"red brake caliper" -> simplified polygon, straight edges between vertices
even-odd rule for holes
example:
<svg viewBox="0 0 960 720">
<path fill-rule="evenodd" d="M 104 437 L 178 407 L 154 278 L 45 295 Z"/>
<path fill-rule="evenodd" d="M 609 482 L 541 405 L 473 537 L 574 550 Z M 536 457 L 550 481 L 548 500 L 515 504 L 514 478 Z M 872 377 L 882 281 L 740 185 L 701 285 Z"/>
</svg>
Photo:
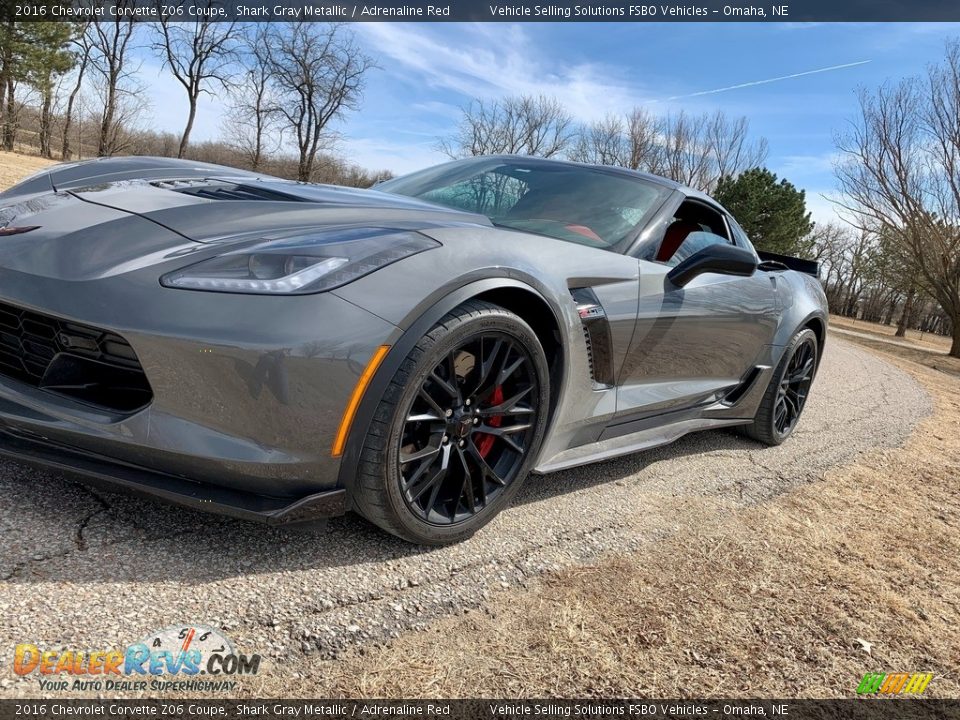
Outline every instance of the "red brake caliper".
<svg viewBox="0 0 960 720">
<path fill-rule="evenodd" d="M 482 458 L 486 458 L 492 447 L 495 441 L 495 436 L 487 434 L 477 433 L 481 436 L 476 443 L 477 449 Z M 496 406 L 502 403 L 504 399 L 503 394 L 502 386 L 497 385 L 492 394 L 490 400 L 492 406 Z M 487 420 L 487 424 L 493 427 L 499 427 L 502 422 L 502 416 L 493 416 Z"/>
</svg>

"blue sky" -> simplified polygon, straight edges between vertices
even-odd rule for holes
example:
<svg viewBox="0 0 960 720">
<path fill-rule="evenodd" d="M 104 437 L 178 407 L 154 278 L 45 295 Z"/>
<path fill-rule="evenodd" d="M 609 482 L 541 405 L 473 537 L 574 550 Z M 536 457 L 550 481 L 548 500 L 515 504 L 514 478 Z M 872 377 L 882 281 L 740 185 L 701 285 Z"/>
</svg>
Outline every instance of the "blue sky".
<svg viewBox="0 0 960 720">
<path fill-rule="evenodd" d="M 454 131 L 460 108 L 473 97 L 491 97 L 540 92 L 558 98 L 580 120 L 587 121 L 642 106 L 657 114 L 683 109 L 693 112 L 723 110 L 732 116 L 747 115 L 753 132 L 769 139 L 768 167 L 807 191 L 808 205 L 817 220 L 832 220 L 834 134 L 854 115 L 857 86 L 876 87 L 885 81 L 921 72 L 926 64 L 939 58 L 946 38 L 960 35 L 960 26 L 945 24 L 774 24 L 684 23 L 662 24 L 530 23 L 526 24 L 358 23 L 353 28 L 364 47 L 382 66 L 370 76 L 361 111 L 350 115 L 340 126 L 339 152 L 366 168 L 407 172 L 445 159 L 435 148 L 437 138 Z M 142 69 L 150 86 L 153 126 L 179 132 L 186 107 L 181 88 L 148 63 Z M 194 134 L 195 139 L 217 138 L 222 120 L 222 103 L 214 98 L 203 101 Z"/>
</svg>

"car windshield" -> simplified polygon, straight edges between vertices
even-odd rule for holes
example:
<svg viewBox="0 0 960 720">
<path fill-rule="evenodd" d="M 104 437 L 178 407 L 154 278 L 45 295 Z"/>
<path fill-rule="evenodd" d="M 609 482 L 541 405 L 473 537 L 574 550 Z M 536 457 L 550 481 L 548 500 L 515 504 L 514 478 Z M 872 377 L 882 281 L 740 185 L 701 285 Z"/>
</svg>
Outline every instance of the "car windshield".
<svg viewBox="0 0 960 720">
<path fill-rule="evenodd" d="M 584 245 L 607 249 L 620 249 L 650 217 L 670 191 L 666 186 L 614 171 L 572 164 L 535 160 L 492 158 L 477 158 L 445 164 L 382 183 L 376 189 L 487 216 L 495 225 L 539 234 Z"/>
</svg>

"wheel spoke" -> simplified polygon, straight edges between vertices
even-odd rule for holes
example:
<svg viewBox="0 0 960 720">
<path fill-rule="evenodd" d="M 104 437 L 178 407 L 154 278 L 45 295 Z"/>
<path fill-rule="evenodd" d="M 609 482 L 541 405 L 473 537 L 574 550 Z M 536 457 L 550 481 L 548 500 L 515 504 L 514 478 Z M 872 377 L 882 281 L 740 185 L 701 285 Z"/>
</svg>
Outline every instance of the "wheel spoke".
<svg viewBox="0 0 960 720">
<path fill-rule="evenodd" d="M 418 461 L 434 455 L 440 452 L 440 447 L 428 446 L 411 454 L 400 453 L 400 460 L 401 464 L 405 464 Z"/>
<path fill-rule="evenodd" d="M 415 487 L 410 486 L 409 490 L 412 502 L 416 502 L 424 493 L 428 489 L 433 488 L 432 498 L 439 492 L 439 489 L 448 472 L 447 464 L 449 452 L 444 454 L 444 458 L 440 468 L 436 472 L 425 481 Z M 433 504 L 431 502 L 428 507 Z"/>
<path fill-rule="evenodd" d="M 460 399 L 459 389 L 452 385 L 446 380 L 439 376 L 434 369 L 430 376 L 433 381 L 440 386 L 442 390 L 448 394 L 455 401 Z M 456 382 L 454 378 L 454 383 Z"/>
<path fill-rule="evenodd" d="M 533 408 L 528 406 L 523 406 L 517 407 L 518 403 L 532 391 L 532 386 L 529 386 L 509 399 L 502 402 L 497 405 L 477 411 L 477 415 L 484 418 L 493 416 L 506 415 L 516 415 L 529 414 L 534 412 Z"/>
<path fill-rule="evenodd" d="M 781 398 L 776 405 L 774 415 L 775 424 L 779 432 L 782 432 L 786 426 L 785 422 L 787 414 L 787 410 L 785 398 Z"/>
<path fill-rule="evenodd" d="M 810 374 L 813 368 L 813 359 L 808 359 L 799 370 L 795 371 L 790 377 L 789 380 L 791 384 L 795 384 L 806 381 L 810 379 Z"/>
<path fill-rule="evenodd" d="M 416 493 L 411 487 L 411 501 L 416 502 L 424 493 L 427 489 L 432 488 L 431 499 L 426 508 L 432 507 L 443 481 L 446 477 L 448 470 L 450 450 L 450 445 L 445 445 L 444 451 L 441 455 L 441 466 L 436 473 L 426 481 L 416 488 Z"/>
<path fill-rule="evenodd" d="M 503 436 L 523 431 L 532 427 L 532 423 L 521 423 L 514 425 L 497 427 L 484 424 L 478 427 L 476 431 L 491 435 Z"/>
<path fill-rule="evenodd" d="M 452 351 L 447 355 L 448 375 L 448 379 L 456 394 L 457 404 L 462 404 L 464 398 L 456 370 L 456 351 Z"/>
<path fill-rule="evenodd" d="M 436 401 L 429 394 L 424 387 L 421 387 L 418 393 L 418 397 L 428 404 L 429 406 L 438 417 L 438 419 L 442 419 L 444 416 L 444 411 Z"/>
<path fill-rule="evenodd" d="M 403 479 L 401 485 L 405 492 L 417 484 L 422 476 L 435 464 L 436 460 L 429 462 L 424 462 L 419 465 L 409 478 Z"/>
<path fill-rule="evenodd" d="M 485 340 L 481 337 L 480 344 L 480 355 L 481 359 L 480 376 L 472 395 L 478 395 L 490 377 L 497 358 L 504 343 L 504 341 L 498 338 L 494 341 L 493 348 L 488 354 L 484 355 L 484 346 Z"/>
<path fill-rule="evenodd" d="M 471 456 L 480 468 L 484 476 L 489 478 L 498 485 L 505 486 L 506 484 L 505 480 L 487 463 L 485 458 L 480 453 L 475 444 L 471 443 L 468 449 Z"/>
<path fill-rule="evenodd" d="M 467 456 L 468 452 L 475 461 L 477 457 L 473 453 L 474 448 L 472 442 L 467 447 L 465 453 L 464 449 L 458 448 L 459 454 L 464 467 L 465 471 L 472 474 Z M 480 473 L 479 484 L 481 507 L 485 507 L 487 503 L 487 491 L 485 479 L 486 474 L 481 465 L 480 467 L 481 475 Z"/>
<path fill-rule="evenodd" d="M 496 384 L 501 385 L 520 367 L 525 364 L 526 358 L 522 356 L 508 366 L 506 362 L 509 356 L 505 357 L 505 358 L 503 367 L 498 375 Z"/>
<path fill-rule="evenodd" d="M 407 417 L 407 422 L 434 422 L 443 420 L 442 416 L 439 417 L 431 413 L 419 413 L 421 414 L 411 415 Z"/>
<path fill-rule="evenodd" d="M 473 477 L 468 464 L 461 448 L 457 447 L 457 453 L 464 471 L 464 477 L 460 493 L 460 498 L 466 496 L 467 502 L 470 512 L 475 514 L 477 510 L 476 503 L 475 490 L 473 482 Z"/>
</svg>

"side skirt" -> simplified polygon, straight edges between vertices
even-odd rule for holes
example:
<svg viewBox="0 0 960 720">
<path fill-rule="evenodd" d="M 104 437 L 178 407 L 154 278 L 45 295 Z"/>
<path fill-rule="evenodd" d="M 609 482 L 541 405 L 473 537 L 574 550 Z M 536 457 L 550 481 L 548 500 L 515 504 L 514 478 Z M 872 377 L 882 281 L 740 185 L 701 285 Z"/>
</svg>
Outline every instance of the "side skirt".
<svg viewBox="0 0 960 720">
<path fill-rule="evenodd" d="M 753 420 L 747 419 L 701 418 L 681 420 L 670 424 L 652 427 L 628 434 L 619 435 L 593 443 L 569 449 L 558 454 L 534 468 L 533 472 L 543 474 L 601 461 L 668 444 L 691 432 L 702 430 L 748 424 Z"/>
</svg>

